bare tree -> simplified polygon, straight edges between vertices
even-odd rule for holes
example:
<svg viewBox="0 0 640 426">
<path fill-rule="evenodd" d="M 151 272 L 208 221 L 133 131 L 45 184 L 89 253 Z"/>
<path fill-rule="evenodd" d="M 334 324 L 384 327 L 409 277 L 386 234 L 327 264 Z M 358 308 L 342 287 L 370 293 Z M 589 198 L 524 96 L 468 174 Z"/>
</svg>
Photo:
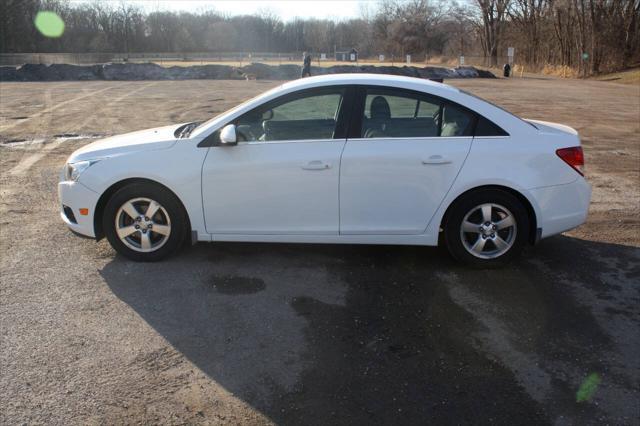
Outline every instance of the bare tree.
<svg viewBox="0 0 640 426">
<path fill-rule="evenodd" d="M 384 0 L 362 6 L 360 18 L 339 21 L 299 18 L 284 23 L 269 9 L 263 9 L 252 15 L 225 16 L 211 9 L 202 9 L 197 12 L 142 11 L 135 3 L 124 1 L 69 2 L 65 0 L 3 0 L 3 9 L 0 15 L 0 52 L 116 52 L 126 54 L 136 52 L 222 52 L 285 52 L 294 58 L 303 50 L 331 52 L 336 48 L 357 48 L 362 58 L 383 53 L 388 57 L 410 54 L 418 61 L 422 56 L 443 55 L 481 55 L 496 67 L 501 50 L 507 45 L 514 46 L 520 54 L 516 61 L 540 68 L 546 65 L 566 65 L 586 74 L 617 70 L 640 62 L 640 0 L 477 0 L 473 3 L 438 0 Z M 48 38 L 40 34 L 33 23 L 36 15 L 41 9 L 57 12 L 65 23 L 65 32 L 60 38 Z M 583 53 L 589 54 L 586 60 L 581 59 Z"/>
<path fill-rule="evenodd" d="M 540 52 L 540 40 L 542 27 L 543 15 L 549 5 L 548 0 L 513 0 L 511 6 L 508 10 L 509 18 L 515 23 L 526 38 L 525 61 L 531 64 L 538 64 L 539 60 L 538 56 Z"/>
<path fill-rule="evenodd" d="M 626 7 L 623 8 L 622 19 L 623 23 L 622 27 L 623 53 L 622 66 L 629 67 L 632 62 L 634 54 L 637 53 L 640 42 L 640 0 L 628 0 Z"/>
<path fill-rule="evenodd" d="M 454 45 L 453 48 L 454 54 L 464 56 L 466 51 L 472 49 L 474 44 L 474 32 L 475 28 L 472 11 L 467 7 L 455 4 L 451 7 L 450 12 L 451 20 L 448 33 L 449 32 Z"/>
<path fill-rule="evenodd" d="M 493 67 L 498 65 L 498 53 L 505 21 L 510 0 L 476 0 L 481 13 L 484 30 L 484 37 L 485 55 L 490 57 L 490 63 Z"/>
</svg>

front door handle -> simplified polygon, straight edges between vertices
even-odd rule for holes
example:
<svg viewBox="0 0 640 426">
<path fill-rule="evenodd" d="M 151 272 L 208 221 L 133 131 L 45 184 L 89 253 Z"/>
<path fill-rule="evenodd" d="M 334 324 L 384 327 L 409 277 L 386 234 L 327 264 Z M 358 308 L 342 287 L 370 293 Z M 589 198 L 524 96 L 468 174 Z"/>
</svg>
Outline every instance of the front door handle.
<svg viewBox="0 0 640 426">
<path fill-rule="evenodd" d="M 444 164 L 448 164 L 452 162 L 452 161 L 440 155 L 433 155 L 424 160 L 423 158 L 422 163 L 424 165 L 431 165 Z"/>
<path fill-rule="evenodd" d="M 314 160 L 316 161 L 311 161 L 301 166 L 303 170 L 325 170 L 330 168 L 332 166 L 329 164 L 319 160 Z"/>
</svg>

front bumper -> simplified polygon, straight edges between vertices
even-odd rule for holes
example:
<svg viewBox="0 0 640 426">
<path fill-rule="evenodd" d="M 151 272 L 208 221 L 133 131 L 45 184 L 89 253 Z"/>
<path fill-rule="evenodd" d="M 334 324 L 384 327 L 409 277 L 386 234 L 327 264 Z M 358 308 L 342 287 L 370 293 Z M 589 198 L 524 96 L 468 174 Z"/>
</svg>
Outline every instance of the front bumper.
<svg viewBox="0 0 640 426">
<path fill-rule="evenodd" d="M 63 181 L 58 183 L 58 193 L 60 204 L 60 214 L 62 219 L 73 232 L 88 237 L 95 238 L 94 219 L 95 209 L 100 195 L 78 182 L 68 181 Z M 88 209 L 88 214 L 84 215 L 80 213 L 80 209 Z"/>
<path fill-rule="evenodd" d="M 581 177 L 572 183 L 568 184 L 534 189 L 530 190 L 531 195 L 535 198 L 540 209 L 540 213 L 538 219 L 538 227 L 542 228 L 541 239 L 570 230 L 577 227 L 585 222 L 587 217 L 592 192 L 591 185 L 583 178 Z"/>
</svg>

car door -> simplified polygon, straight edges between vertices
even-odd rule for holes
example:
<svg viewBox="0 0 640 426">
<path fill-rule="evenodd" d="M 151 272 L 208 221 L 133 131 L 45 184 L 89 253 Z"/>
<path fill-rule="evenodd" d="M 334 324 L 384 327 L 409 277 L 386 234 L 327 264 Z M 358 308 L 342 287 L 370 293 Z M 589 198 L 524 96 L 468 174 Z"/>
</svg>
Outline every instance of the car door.
<svg viewBox="0 0 640 426">
<path fill-rule="evenodd" d="M 202 174 L 202 197 L 207 232 L 214 234 L 337 234 L 339 230 L 338 190 L 339 186 L 339 160 L 346 140 L 344 126 L 337 125 L 344 120 L 346 93 L 346 87 L 306 90 L 284 96 L 247 112 L 235 120 L 238 143 L 234 146 L 214 146 L 210 148 L 203 165 Z"/>
<path fill-rule="evenodd" d="M 463 107 L 423 93 L 394 88 L 362 87 L 358 89 L 358 98 L 350 132 L 354 137 L 348 138 L 341 160 L 340 199 L 340 234 L 420 234 L 424 232 L 428 224 L 456 177 L 470 149 L 475 116 Z"/>
</svg>

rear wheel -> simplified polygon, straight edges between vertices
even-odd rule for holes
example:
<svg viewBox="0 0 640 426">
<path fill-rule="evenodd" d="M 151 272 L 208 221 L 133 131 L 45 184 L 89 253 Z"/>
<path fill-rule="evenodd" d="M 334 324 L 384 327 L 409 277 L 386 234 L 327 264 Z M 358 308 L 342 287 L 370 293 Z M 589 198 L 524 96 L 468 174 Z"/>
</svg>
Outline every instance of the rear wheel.
<svg viewBox="0 0 640 426">
<path fill-rule="evenodd" d="M 519 255 L 529 238 L 529 218 L 526 210 L 518 198 L 507 192 L 495 189 L 489 189 L 468 193 L 458 200 L 452 206 L 444 227 L 444 236 L 446 245 L 449 251 L 456 259 L 474 266 L 488 268 L 502 266 Z"/>
<path fill-rule="evenodd" d="M 177 198 L 167 190 L 159 186 L 146 183 L 128 185 L 117 191 L 107 203 L 103 217 L 103 229 L 108 240 L 114 249 L 128 258 L 137 261 L 155 261 L 163 259 L 177 250 L 184 240 L 186 233 L 186 217 L 183 207 Z"/>
</svg>

